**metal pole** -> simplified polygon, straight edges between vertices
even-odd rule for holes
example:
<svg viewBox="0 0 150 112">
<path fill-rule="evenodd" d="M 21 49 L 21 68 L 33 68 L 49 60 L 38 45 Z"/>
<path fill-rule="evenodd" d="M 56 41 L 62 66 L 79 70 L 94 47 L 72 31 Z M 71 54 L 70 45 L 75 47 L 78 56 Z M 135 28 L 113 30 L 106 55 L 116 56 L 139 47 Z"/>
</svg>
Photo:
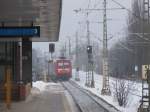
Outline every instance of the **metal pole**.
<svg viewBox="0 0 150 112">
<path fill-rule="evenodd" d="M 104 7 L 103 22 L 103 85 L 102 89 L 101 94 L 108 95 L 112 94 L 111 93 L 109 86 L 109 82 L 108 67 L 108 55 L 107 40 L 107 19 L 106 4 L 107 4 L 106 0 L 104 0 Z"/>
<path fill-rule="evenodd" d="M 48 61 L 48 77 L 49 75 L 49 59 Z"/>
<path fill-rule="evenodd" d="M 78 55 L 79 55 L 78 52 L 78 32 L 76 32 L 76 72 L 75 79 L 76 81 L 80 81 L 79 74 L 79 68 Z"/>
<path fill-rule="evenodd" d="M 94 71 L 94 67 L 93 56 L 92 59 L 91 65 L 92 71 L 91 70 L 92 74 L 91 85 L 92 89 L 93 88 L 95 87 L 94 74 L 93 69 Z"/>
<path fill-rule="evenodd" d="M 22 73 L 23 75 L 22 70 L 22 62 L 23 64 L 22 59 L 23 61 L 22 56 L 22 43 L 23 39 L 21 37 L 20 39 L 19 45 L 20 51 L 20 82 L 22 85 L 23 81 L 23 77 Z M 22 24 L 22 20 L 23 19 L 19 18 L 19 26 L 23 25 Z M 21 4 L 23 3 L 21 2 L 20 0 Z"/>
<path fill-rule="evenodd" d="M 12 87 L 11 82 L 11 70 L 10 66 L 7 66 L 6 69 L 6 105 L 7 109 L 10 109 L 11 105 L 11 85 Z"/>
<path fill-rule="evenodd" d="M 89 26 L 90 24 L 88 20 L 87 21 L 87 37 L 88 45 L 90 45 L 90 35 Z"/>
<path fill-rule="evenodd" d="M 69 49 L 69 59 L 71 59 L 71 47 L 70 36 L 69 38 L 69 47 L 68 45 Z"/>
<path fill-rule="evenodd" d="M 65 57 L 67 57 L 67 53 L 65 52 L 67 52 L 66 41 L 65 44 L 64 53 Z"/>
<path fill-rule="evenodd" d="M 21 84 L 23 80 L 22 73 L 22 42 L 19 42 L 20 55 L 20 78 Z"/>
<path fill-rule="evenodd" d="M 88 55 L 88 59 L 87 72 L 87 86 L 90 87 L 91 86 L 90 81 L 91 83 L 90 78 L 90 58 L 89 60 L 90 55 L 89 57 L 90 54 L 86 54 Z M 90 24 L 88 20 L 87 21 L 87 46 L 91 45 L 90 44 L 90 33 L 89 26 Z M 87 13 L 87 15 L 88 15 L 88 14 Z"/>
</svg>

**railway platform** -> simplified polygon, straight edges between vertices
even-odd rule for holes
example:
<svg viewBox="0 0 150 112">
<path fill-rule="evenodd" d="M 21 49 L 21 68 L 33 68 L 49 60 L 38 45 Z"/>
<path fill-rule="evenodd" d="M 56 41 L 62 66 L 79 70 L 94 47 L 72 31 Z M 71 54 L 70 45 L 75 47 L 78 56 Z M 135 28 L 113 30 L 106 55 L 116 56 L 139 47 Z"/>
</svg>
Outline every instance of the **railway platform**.
<svg viewBox="0 0 150 112">
<path fill-rule="evenodd" d="M 46 87 L 44 91 L 40 91 L 39 89 L 35 88 L 34 87 L 31 91 L 32 94 L 29 95 L 25 101 L 19 102 L 13 102 L 11 106 L 10 112 L 80 112 L 76 106 L 70 94 L 65 90 L 61 84 L 57 83 L 55 84 L 50 84 L 47 86 Z M 5 104 L 0 103 L 0 112 L 6 112 Z"/>
</svg>

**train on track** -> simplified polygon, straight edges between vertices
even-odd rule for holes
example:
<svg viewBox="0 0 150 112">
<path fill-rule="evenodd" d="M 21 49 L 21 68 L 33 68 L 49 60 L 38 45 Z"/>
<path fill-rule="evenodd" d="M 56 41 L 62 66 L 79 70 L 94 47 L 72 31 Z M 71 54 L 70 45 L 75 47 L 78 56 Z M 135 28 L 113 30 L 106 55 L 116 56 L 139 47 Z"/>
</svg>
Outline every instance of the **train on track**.
<svg viewBox="0 0 150 112">
<path fill-rule="evenodd" d="M 69 80 L 72 76 L 72 65 L 71 60 L 64 58 L 58 58 L 60 59 L 56 59 L 53 61 L 49 62 L 49 69 L 48 74 L 51 80 L 57 81 L 58 80 Z"/>
</svg>

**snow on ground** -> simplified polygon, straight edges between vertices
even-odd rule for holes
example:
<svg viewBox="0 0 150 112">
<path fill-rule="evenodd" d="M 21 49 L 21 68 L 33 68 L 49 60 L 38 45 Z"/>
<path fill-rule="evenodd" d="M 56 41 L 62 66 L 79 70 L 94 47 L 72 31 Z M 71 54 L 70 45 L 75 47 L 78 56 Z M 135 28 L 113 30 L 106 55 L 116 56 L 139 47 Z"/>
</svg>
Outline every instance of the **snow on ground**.
<svg viewBox="0 0 150 112">
<path fill-rule="evenodd" d="M 54 92 L 52 91 L 58 91 L 56 90 L 60 91 L 59 88 L 60 90 L 60 86 L 58 89 L 58 85 L 61 85 L 58 83 L 49 82 L 39 81 L 35 81 L 37 82 L 33 82 L 33 87 L 31 89 L 31 94 L 26 98 L 26 102 L 32 101 L 31 100 L 35 97 L 36 97 L 41 94 L 45 92 L 46 91 L 52 90 L 50 91 Z"/>
<path fill-rule="evenodd" d="M 35 96 L 42 93 L 42 92 L 46 91 L 50 89 L 49 87 L 51 87 L 52 90 L 52 88 L 56 89 L 56 86 L 60 85 L 57 83 L 50 82 L 36 81 L 37 82 L 33 82 L 33 86 L 31 90 L 31 95 L 29 96 Z"/>
<path fill-rule="evenodd" d="M 42 92 L 46 90 L 46 87 L 50 84 L 42 81 L 35 81 L 37 82 L 33 82 L 33 87 L 31 89 L 31 94 L 28 95 L 25 101 L 26 103 L 32 101 L 34 97 L 36 97 L 42 93 Z"/>
<path fill-rule="evenodd" d="M 36 88 L 40 90 L 41 92 L 46 90 L 47 88 L 47 86 L 54 86 L 59 84 L 51 82 L 50 83 L 41 81 L 35 81 L 37 82 L 33 82 L 33 88 Z"/>
<path fill-rule="evenodd" d="M 37 82 L 33 82 L 33 87 L 39 89 L 40 91 L 44 91 L 46 87 L 46 86 L 49 84 L 42 81 L 35 81 Z"/>
<path fill-rule="evenodd" d="M 139 108 L 141 98 L 142 90 L 142 85 L 143 84 L 132 81 L 129 81 L 125 80 L 125 81 L 130 83 L 131 89 L 130 94 L 129 92 L 128 102 L 126 106 L 127 107 L 121 107 L 119 106 L 117 101 L 114 96 L 114 86 L 113 86 L 115 83 L 116 79 L 111 77 L 110 78 L 110 84 L 112 95 L 110 96 L 105 96 L 101 95 L 102 83 L 102 75 L 99 75 L 95 73 L 94 75 L 95 83 L 95 88 L 89 88 L 85 86 L 86 72 L 81 71 L 79 72 L 80 76 L 80 81 L 78 81 L 78 82 L 74 80 L 75 78 L 75 70 L 73 70 L 73 75 L 72 80 L 76 82 L 79 85 L 84 88 L 88 90 L 105 100 L 109 103 L 116 107 L 117 108 L 122 112 L 137 112 L 138 106 Z"/>
</svg>

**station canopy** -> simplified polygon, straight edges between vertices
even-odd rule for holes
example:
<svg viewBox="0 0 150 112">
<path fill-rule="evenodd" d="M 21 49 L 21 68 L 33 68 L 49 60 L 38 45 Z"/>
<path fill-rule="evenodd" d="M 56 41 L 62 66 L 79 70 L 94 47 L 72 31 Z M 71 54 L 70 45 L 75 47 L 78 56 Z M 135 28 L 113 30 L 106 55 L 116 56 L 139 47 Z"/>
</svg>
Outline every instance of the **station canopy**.
<svg viewBox="0 0 150 112">
<path fill-rule="evenodd" d="M 34 37 L 30 38 L 31 41 L 36 42 L 48 42 L 57 41 L 59 38 L 60 23 L 61 17 L 61 10 L 62 0 L 1 0 L 0 3 L 0 26 L 8 27 L 11 26 L 16 27 L 18 26 L 22 27 L 35 26 L 40 26 L 40 37 Z M 22 38 L 20 37 L 14 38 L 10 37 L 12 38 L 7 37 L 7 38 L 0 37 L 0 41 L 21 41 Z"/>
</svg>

